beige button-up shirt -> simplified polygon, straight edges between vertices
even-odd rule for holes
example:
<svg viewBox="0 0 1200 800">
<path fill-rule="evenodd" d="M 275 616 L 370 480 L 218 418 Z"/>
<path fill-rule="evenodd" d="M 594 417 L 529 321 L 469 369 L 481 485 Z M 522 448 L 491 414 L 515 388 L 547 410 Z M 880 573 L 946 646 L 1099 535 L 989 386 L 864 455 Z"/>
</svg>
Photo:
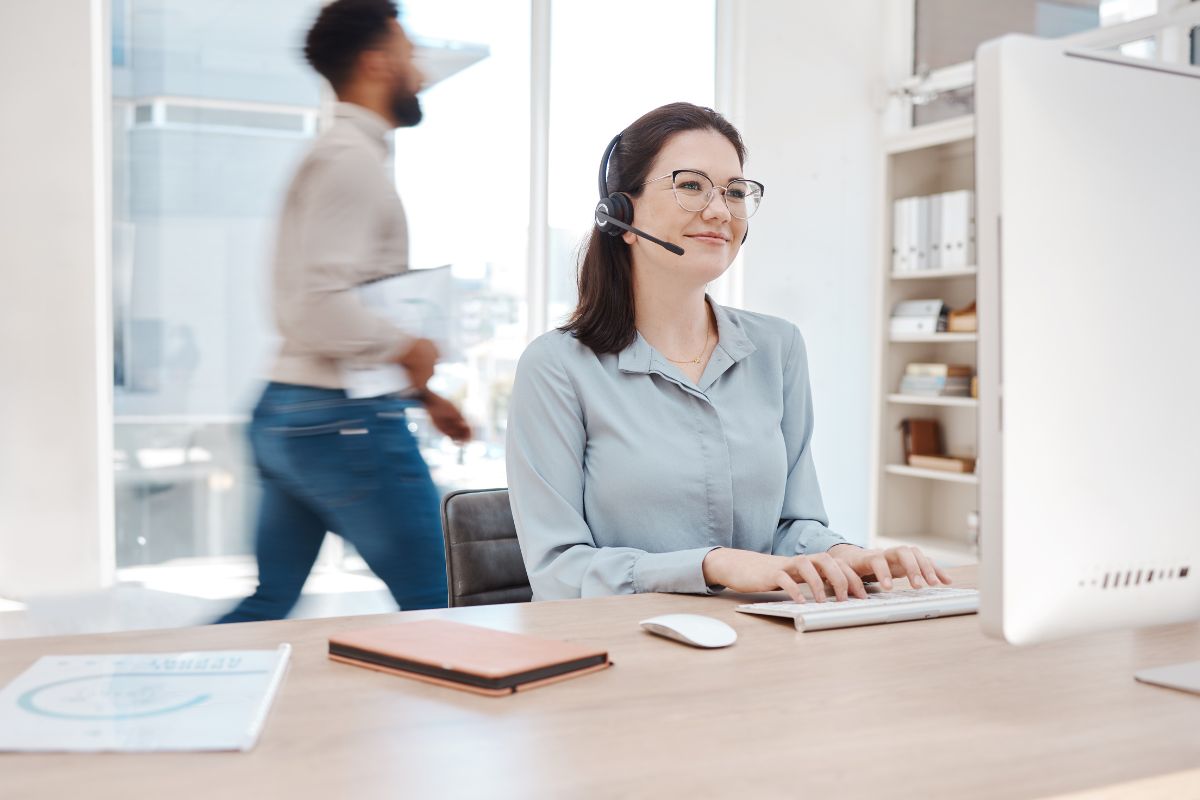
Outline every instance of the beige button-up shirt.
<svg viewBox="0 0 1200 800">
<path fill-rule="evenodd" d="M 374 112 L 350 103 L 338 103 L 334 125 L 317 139 L 290 184 L 280 219 L 273 271 L 273 312 L 283 343 L 269 375 L 272 381 L 325 388 L 342 388 L 339 361 L 363 364 L 394 360 L 411 344 L 411 337 L 362 306 L 354 290 L 360 284 L 408 270 L 408 238 L 404 209 L 386 169 L 390 124 Z"/>
</svg>

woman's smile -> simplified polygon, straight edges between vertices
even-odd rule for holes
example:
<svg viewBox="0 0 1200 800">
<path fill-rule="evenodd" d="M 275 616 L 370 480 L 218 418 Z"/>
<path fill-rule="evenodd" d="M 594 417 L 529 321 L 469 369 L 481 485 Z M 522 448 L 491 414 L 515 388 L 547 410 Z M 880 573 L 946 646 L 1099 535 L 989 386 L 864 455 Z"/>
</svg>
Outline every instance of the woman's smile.
<svg viewBox="0 0 1200 800">
<path fill-rule="evenodd" d="M 691 234 L 684 234 L 684 237 L 699 242 L 713 246 L 723 246 L 727 244 L 729 240 L 729 236 L 723 233 L 716 231 L 704 231 Z"/>
</svg>

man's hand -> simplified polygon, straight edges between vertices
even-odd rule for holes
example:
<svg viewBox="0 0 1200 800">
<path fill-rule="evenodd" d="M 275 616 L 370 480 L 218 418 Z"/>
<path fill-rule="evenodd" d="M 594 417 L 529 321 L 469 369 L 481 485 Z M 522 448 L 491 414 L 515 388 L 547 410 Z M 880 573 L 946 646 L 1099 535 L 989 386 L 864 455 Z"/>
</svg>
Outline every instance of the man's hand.
<svg viewBox="0 0 1200 800">
<path fill-rule="evenodd" d="M 460 445 L 471 439 L 472 431 L 470 426 L 457 408 L 449 400 L 427 390 L 421 396 L 430 419 L 436 429 Z"/>
<path fill-rule="evenodd" d="M 432 376 L 439 355 L 436 345 L 429 339 L 420 338 L 414 340 L 408 349 L 396 359 L 396 362 L 406 370 L 415 389 L 424 391 L 428 381 Z"/>
</svg>

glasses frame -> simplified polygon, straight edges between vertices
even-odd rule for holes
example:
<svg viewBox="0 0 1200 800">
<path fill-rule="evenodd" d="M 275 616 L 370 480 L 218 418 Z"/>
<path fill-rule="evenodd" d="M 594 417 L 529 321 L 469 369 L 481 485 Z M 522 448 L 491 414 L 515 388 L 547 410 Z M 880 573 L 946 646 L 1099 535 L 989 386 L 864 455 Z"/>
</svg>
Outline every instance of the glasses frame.
<svg viewBox="0 0 1200 800">
<path fill-rule="evenodd" d="M 707 209 L 719 188 L 721 192 L 722 198 L 730 215 L 738 219 L 747 220 L 753 216 L 761 206 L 761 201 L 765 194 L 765 185 L 755 180 L 740 178 L 730 182 L 740 182 L 756 186 L 758 190 L 759 203 L 749 215 L 742 217 L 735 213 L 728 203 L 727 198 L 728 186 L 722 186 L 717 184 L 705 173 L 699 170 L 684 168 L 644 181 L 641 187 L 670 177 L 672 184 L 671 189 L 677 204 L 682 209 L 691 213 L 699 213 Z M 675 185 L 675 179 L 681 172 L 688 172 L 702 176 L 712 184 L 712 188 L 708 191 L 706 201 L 700 209 L 695 210 L 685 207 L 680 200 Z"/>
</svg>

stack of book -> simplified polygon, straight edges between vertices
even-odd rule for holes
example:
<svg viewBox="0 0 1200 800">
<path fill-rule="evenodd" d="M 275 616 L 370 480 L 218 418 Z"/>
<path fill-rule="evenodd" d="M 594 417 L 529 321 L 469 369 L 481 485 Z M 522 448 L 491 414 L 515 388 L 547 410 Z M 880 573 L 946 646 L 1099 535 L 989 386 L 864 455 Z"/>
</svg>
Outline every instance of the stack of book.
<svg viewBox="0 0 1200 800">
<path fill-rule="evenodd" d="M 946 330 L 948 313 L 947 305 L 940 299 L 919 299 L 898 302 L 893 308 L 890 324 L 890 334 L 894 337 L 900 337 L 938 333 Z"/>
<path fill-rule="evenodd" d="M 900 422 L 903 435 L 903 448 L 906 463 L 912 467 L 962 473 L 974 473 L 975 459 L 971 457 L 959 457 L 945 454 L 942 449 L 942 437 L 940 423 L 935 419 L 909 418 Z"/>
<path fill-rule="evenodd" d="M 975 242 L 974 193 L 968 189 L 927 196 L 902 198 L 895 201 L 893 208 L 893 272 L 900 273 L 962 269 L 975 264 Z"/>
<path fill-rule="evenodd" d="M 909 363 L 900 384 L 900 393 L 907 395 L 965 397 L 969 396 L 973 370 L 969 365 L 934 363 Z"/>
<path fill-rule="evenodd" d="M 976 302 L 972 301 L 968 306 L 949 311 L 947 330 L 953 332 L 973 333 L 978 331 Z"/>
<path fill-rule="evenodd" d="M 908 458 L 908 465 L 917 468 L 938 470 L 950 472 L 971 473 L 975 471 L 975 458 L 940 455 L 933 455 L 911 454 Z"/>
</svg>

